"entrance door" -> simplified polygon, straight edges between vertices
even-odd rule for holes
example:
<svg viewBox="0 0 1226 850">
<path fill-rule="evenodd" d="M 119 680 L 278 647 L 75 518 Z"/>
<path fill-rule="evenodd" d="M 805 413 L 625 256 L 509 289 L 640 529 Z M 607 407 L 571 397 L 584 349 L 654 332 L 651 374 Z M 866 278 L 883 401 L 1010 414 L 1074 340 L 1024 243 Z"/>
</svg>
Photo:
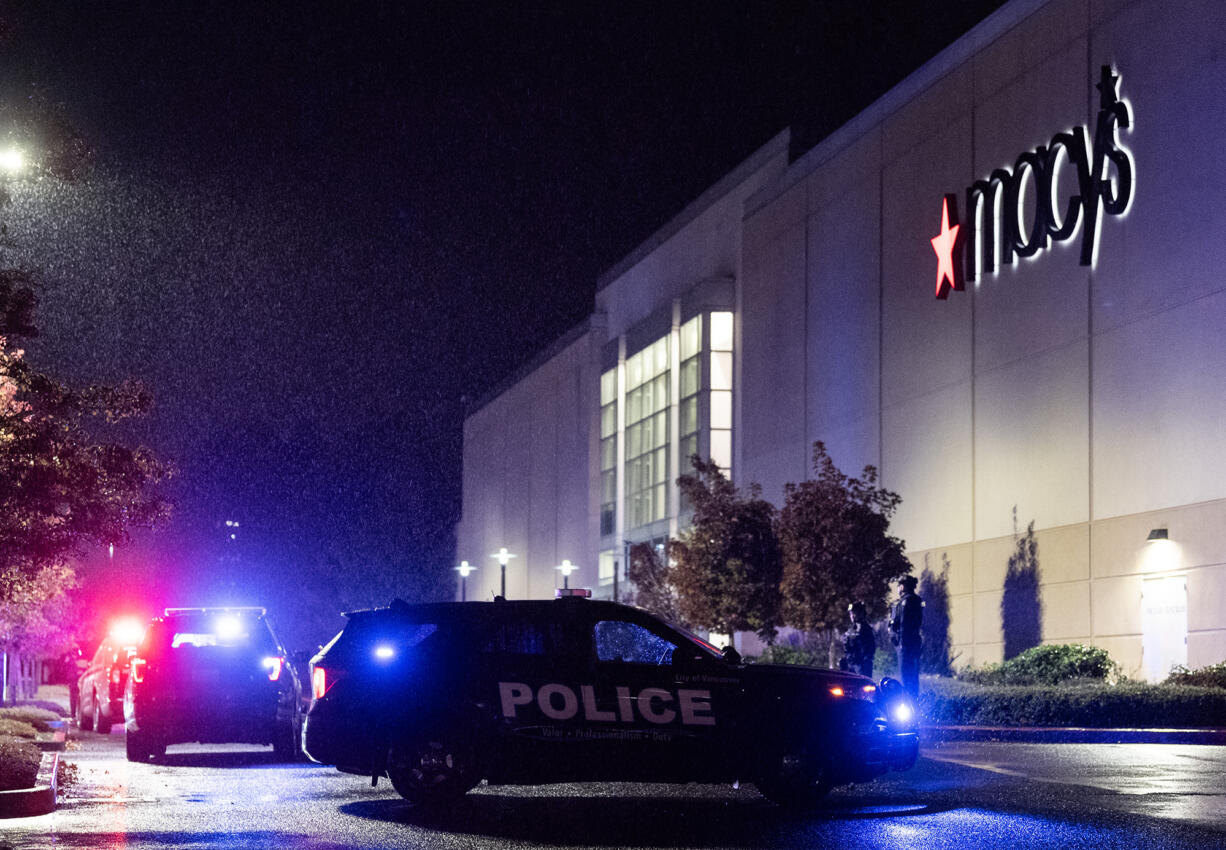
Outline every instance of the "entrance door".
<svg viewBox="0 0 1226 850">
<path fill-rule="evenodd" d="M 1187 601 L 1186 576 L 1145 579 L 1142 584 L 1143 668 L 1147 680 L 1153 682 L 1161 681 L 1168 675 L 1173 665 L 1187 665 Z"/>
</svg>

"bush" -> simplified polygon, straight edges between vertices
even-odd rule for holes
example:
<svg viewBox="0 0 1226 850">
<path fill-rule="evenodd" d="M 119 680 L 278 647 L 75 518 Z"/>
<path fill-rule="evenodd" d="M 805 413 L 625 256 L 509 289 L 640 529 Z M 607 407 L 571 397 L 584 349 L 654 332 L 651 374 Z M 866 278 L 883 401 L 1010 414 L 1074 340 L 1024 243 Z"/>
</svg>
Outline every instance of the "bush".
<svg viewBox="0 0 1226 850">
<path fill-rule="evenodd" d="M 0 720 L 15 720 L 32 725 L 40 732 L 48 732 L 53 730 L 49 723 L 61 721 L 60 714 L 43 708 L 30 705 L 20 705 L 22 706 L 0 708 Z"/>
<path fill-rule="evenodd" d="M 756 663 L 772 664 L 804 665 L 822 667 L 828 666 L 824 655 L 820 655 L 816 650 L 802 647 L 779 644 L 766 647 L 762 654 L 752 661 Z"/>
<path fill-rule="evenodd" d="M 1079 680 L 1102 682 L 1118 678 L 1119 667 L 1104 649 L 1077 644 L 1035 646 L 1006 661 L 965 670 L 958 677 L 965 681 L 985 685 L 1054 685 Z"/>
<path fill-rule="evenodd" d="M 1164 683 L 1168 685 L 1183 685 L 1226 689 L 1226 661 L 1192 670 L 1182 666 L 1177 666 L 1172 669 L 1171 673 Z"/>
<path fill-rule="evenodd" d="M 36 737 L 38 731 L 34 725 L 15 718 L 0 717 L 0 736 L 15 738 L 22 738 L 32 740 Z"/>
<path fill-rule="evenodd" d="M 30 788 L 35 785 L 42 756 L 41 751 L 33 741 L 15 737 L 6 737 L 0 733 L 0 791 Z"/>
<path fill-rule="evenodd" d="M 921 686 L 920 709 L 925 722 L 937 725 L 957 725 L 1116 728 L 1160 726 L 1170 728 L 1218 727 L 1226 714 L 1226 691 L 1216 688 L 1124 682 L 1116 685 L 1093 683 L 1053 686 L 979 685 L 957 680 L 925 678 Z"/>
</svg>

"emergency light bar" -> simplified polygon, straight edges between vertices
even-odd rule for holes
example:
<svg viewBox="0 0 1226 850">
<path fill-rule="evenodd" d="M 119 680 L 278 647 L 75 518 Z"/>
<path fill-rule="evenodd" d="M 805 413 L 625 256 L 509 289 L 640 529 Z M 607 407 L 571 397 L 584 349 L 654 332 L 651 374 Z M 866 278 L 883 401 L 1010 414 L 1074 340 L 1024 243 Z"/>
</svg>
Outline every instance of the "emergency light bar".
<svg viewBox="0 0 1226 850">
<path fill-rule="evenodd" d="M 257 606 L 235 606 L 231 607 L 185 607 L 181 608 L 175 607 L 168 607 L 164 609 L 164 616 L 168 616 L 186 613 L 257 613 L 262 616 L 266 614 L 266 608 Z"/>
<path fill-rule="evenodd" d="M 585 588 L 555 588 L 555 598 L 590 598 L 592 594 L 592 590 Z"/>
</svg>

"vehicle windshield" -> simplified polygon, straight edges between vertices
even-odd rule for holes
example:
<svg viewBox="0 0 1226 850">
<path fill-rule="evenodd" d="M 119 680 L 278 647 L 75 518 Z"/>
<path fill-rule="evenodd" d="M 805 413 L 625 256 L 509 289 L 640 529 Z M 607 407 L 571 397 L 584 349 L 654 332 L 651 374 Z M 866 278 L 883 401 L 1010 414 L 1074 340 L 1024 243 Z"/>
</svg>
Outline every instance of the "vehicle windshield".
<svg viewBox="0 0 1226 850">
<path fill-rule="evenodd" d="M 705 652 L 717 658 L 723 658 L 721 650 L 708 641 L 695 634 L 686 628 L 671 622 L 665 621 L 669 627 L 675 631 Z"/>
</svg>

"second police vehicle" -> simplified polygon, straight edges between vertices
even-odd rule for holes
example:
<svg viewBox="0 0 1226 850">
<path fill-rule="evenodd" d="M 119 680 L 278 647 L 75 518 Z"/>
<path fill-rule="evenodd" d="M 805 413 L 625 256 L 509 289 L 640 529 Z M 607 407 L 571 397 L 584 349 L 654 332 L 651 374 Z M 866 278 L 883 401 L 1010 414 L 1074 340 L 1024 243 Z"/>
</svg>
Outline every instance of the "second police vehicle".
<svg viewBox="0 0 1226 850">
<path fill-rule="evenodd" d="M 867 781 L 890 770 L 908 770 L 919 755 L 915 710 L 897 681 L 816 668 L 742 663 L 734 650 L 720 651 L 702 639 L 635 607 L 584 598 L 586 590 L 555 600 L 407 604 L 397 600 L 390 607 L 349 613 L 347 626 L 311 661 L 313 702 L 305 723 L 304 746 L 310 759 L 374 779 L 386 776 L 406 801 L 434 806 L 461 797 L 483 779 L 492 784 L 537 784 L 575 781 L 754 782 L 765 796 L 785 806 L 815 802 L 835 785 Z"/>
</svg>

